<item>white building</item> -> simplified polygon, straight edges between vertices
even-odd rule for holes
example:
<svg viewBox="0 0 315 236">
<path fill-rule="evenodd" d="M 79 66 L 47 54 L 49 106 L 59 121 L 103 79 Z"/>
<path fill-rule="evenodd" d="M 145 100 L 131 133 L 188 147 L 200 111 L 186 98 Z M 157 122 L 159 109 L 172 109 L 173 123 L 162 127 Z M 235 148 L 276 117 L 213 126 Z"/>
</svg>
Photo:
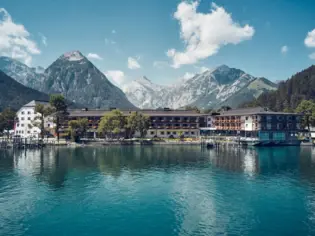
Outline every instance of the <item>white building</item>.
<svg viewBox="0 0 315 236">
<path fill-rule="evenodd" d="M 25 138 L 31 137 L 38 138 L 40 134 L 40 129 L 34 125 L 36 117 L 40 116 L 40 114 L 35 112 L 35 108 L 37 104 L 49 105 L 49 102 L 45 101 L 39 101 L 33 100 L 25 105 L 19 109 L 16 115 L 17 117 L 16 122 L 15 120 L 14 134 L 22 137 Z M 48 127 L 53 127 L 53 122 L 49 121 L 50 120 L 45 120 L 45 127 L 50 128 Z"/>
</svg>

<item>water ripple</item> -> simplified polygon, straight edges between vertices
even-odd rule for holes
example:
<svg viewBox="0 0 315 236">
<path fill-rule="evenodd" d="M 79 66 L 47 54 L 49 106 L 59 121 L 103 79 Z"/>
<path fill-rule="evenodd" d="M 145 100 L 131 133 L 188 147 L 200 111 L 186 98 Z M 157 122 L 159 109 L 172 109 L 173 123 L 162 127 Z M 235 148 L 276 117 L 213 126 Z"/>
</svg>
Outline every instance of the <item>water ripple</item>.
<svg viewBox="0 0 315 236">
<path fill-rule="evenodd" d="M 203 150 L 198 147 L 177 147 L 123 147 L 95 148 L 70 148 L 48 149 L 25 152 L 14 152 L 0 151 L 0 235 L 140 235 L 307 235 L 315 235 L 315 160 L 313 151 L 296 148 L 240 149 Z"/>
</svg>

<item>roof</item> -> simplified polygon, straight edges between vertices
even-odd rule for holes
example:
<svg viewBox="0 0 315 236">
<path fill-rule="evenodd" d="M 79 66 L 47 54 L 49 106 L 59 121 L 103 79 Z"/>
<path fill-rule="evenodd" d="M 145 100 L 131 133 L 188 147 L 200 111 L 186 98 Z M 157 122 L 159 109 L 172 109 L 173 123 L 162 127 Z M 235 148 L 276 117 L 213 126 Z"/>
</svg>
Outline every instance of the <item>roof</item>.
<svg viewBox="0 0 315 236">
<path fill-rule="evenodd" d="M 272 111 L 262 107 L 257 107 L 253 108 L 246 108 L 234 109 L 222 112 L 219 116 L 226 116 L 245 115 L 254 115 L 258 114 L 275 115 L 300 115 L 302 114 L 295 113 L 277 112 Z"/>
<path fill-rule="evenodd" d="M 23 107 L 34 107 L 38 104 L 49 105 L 49 102 L 48 101 L 38 100 L 32 100 L 32 101 L 24 105 Z"/>
<path fill-rule="evenodd" d="M 137 110 L 137 112 L 139 112 L 148 116 L 192 116 L 199 117 L 207 114 L 201 114 L 193 111 L 177 110 L 149 110 L 143 109 L 145 110 Z M 99 117 L 103 116 L 111 111 L 112 110 L 107 110 L 95 109 L 87 110 L 81 109 L 83 110 L 77 109 L 71 109 L 73 110 L 68 110 L 70 118 L 71 117 L 77 117 L 75 116 L 82 117 L 95 117 L 99 116 Z M 131 110 L 121 110 L 122 113 L 126 116 L 133 112 L 135 112 Z"/>
</svg>

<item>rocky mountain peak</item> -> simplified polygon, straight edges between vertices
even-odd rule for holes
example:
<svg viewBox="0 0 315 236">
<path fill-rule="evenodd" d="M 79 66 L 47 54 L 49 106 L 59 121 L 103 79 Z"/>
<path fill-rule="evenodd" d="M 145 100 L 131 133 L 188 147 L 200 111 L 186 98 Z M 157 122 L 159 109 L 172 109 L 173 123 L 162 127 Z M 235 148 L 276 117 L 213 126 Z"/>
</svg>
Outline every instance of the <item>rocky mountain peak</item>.
<svg viewBox="0 0 315 236">
<path fill-rule="evenodd" d="M 61 59 L 71 61 L 80 61 L 84 59 L 85 58 L 81 52 L 77 50 L 73 51 L 72 51 L 64 53 L 59 59 Z"/>
<path fill-rule="evenodd" d="M 136 82 L 138 82 L 142 84 L 150 84 L 153 82 L 145 76 L 143 76 L 141 77 L 137 79 L 136 78 Z"/>
<path fill-rule="evenodd" d="M 224 64 L 223 64 L 219 66 L 214 69 L 213 72 L 215 71 L 220 72 L 226 72 L 230 70 L 231 68 L 228 66 Z"/>
</svg>

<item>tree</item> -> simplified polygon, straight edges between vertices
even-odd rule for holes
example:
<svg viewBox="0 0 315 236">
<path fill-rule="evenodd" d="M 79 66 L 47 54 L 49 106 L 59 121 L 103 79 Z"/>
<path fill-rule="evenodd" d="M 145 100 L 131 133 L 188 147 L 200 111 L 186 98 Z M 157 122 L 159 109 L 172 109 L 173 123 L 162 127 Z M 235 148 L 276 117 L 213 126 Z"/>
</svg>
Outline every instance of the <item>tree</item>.
<svg viewBox="0 0 315 236">
<path fill-rule="evenodd" d="M 189 106 L 185 106 L 185 110 L 190 111 L 195 111 L 196 113 L 200 113 L 200 109 L 196 106 L 191 106 L 187 105 Z"/>
<path fill-rule="evenodd" d="M 68 128 L 70 135 L 72 141 L 75 142 L 77 141 L 77 129 L 79 128 L 79 124 L 77 120 L 72 120 L 68 122 L 68 127 L 70 128 Z"/>
<path fill-rule="evenodd" d="M 87 130 L 88 126 L 88 120 L 85 118 L 81 118 L 83 119 L 76 120 L 72 120 L 68 122 L 70 136 L 72 141 L 77 142 L 80 138 L 84 136 Z"/>
<path fill-rule="evenodd" d="M 302 126 L 304 127 L 308 127 L 308 130 L 310 130 L 310 125 L 315 126 L 315 104 L 313 101 L 303 100 L 298 106 L 295 111 L 304 115 L 302 122 Z"/>
<path fill-rule="evenodd" d="M 57 139 L 59 143 L 59 136 L 60 122 L 65 119 L 66 116 L 68 115 L 67 110 L 67 105 L 65 100 L 63 96 L 58 94 L 56 94 L 50 96 L 50 105 L 54 108 L 55 126 L 55 131 L 57 135 Z"/>
<path fill-rule="evenodd" d="M 138 124 L 137 121 L 137 116 L 138 116 L 137 112 L 133 112 L 126 118 L 126 122 L 125 129 L 126 127 L 127 137 L 131 138 L 130 137 L 137 131 Z"/>
<path fill-rule="evenodd" d="M 102 133 L 104 135 L 110 134 L 112 138 L 113 133 L 114 134 L 117 134 L 122 131 L 121 130 L 125 128 L 126 121 L 125 118 L 120 110 L 116 109 L 110 112 L 102 117 L 98 127 L 98 133 Z"/>
<path fill-rule="evenodd" d="M 34 120 L 33 125 L 39 128 L 41 133 L 41 138 L 43 139 L 44 137 L 45 129 L 44 125 L 45 119 L 48 115 L 52 114 L 54 110 L 53 109 L 51 106 L 45 106 L 42 104 L 36 104 L 35 108 L 35 112 L 39 114 L 39 115 L 35 117 L 35 122 Z"/>
<path fill-rule="evenodd" d="M 16 116 L 16 113 L 10 109 L 4 109 L 0 114 L 0 132 L 3 132 L 5 130 L 12 130 L 14 128 L 14 124 Z"/>
<path fill-rule="evenodd" d="M 142 138 L 144 138 L 146 136 L 147 132 L 148 129 L 150 124 L 150 120 L 148 116 L 141 114 L 143 113 L 138 113 L 137 118 L 137 131 L 139 131 L 141 139 Z"/>
<path fill-rule="evenodd" d="M 180 140 L 184 140 L 184 132 L 183 131 L 179 131 L 179 136 Z"/>
<path fill-rule="evenodd" d="M 223 111 L 228 111 L 232 109 L 230 106 L 222 106 L 218 111 L 222 112 Z"/>
</svg>

